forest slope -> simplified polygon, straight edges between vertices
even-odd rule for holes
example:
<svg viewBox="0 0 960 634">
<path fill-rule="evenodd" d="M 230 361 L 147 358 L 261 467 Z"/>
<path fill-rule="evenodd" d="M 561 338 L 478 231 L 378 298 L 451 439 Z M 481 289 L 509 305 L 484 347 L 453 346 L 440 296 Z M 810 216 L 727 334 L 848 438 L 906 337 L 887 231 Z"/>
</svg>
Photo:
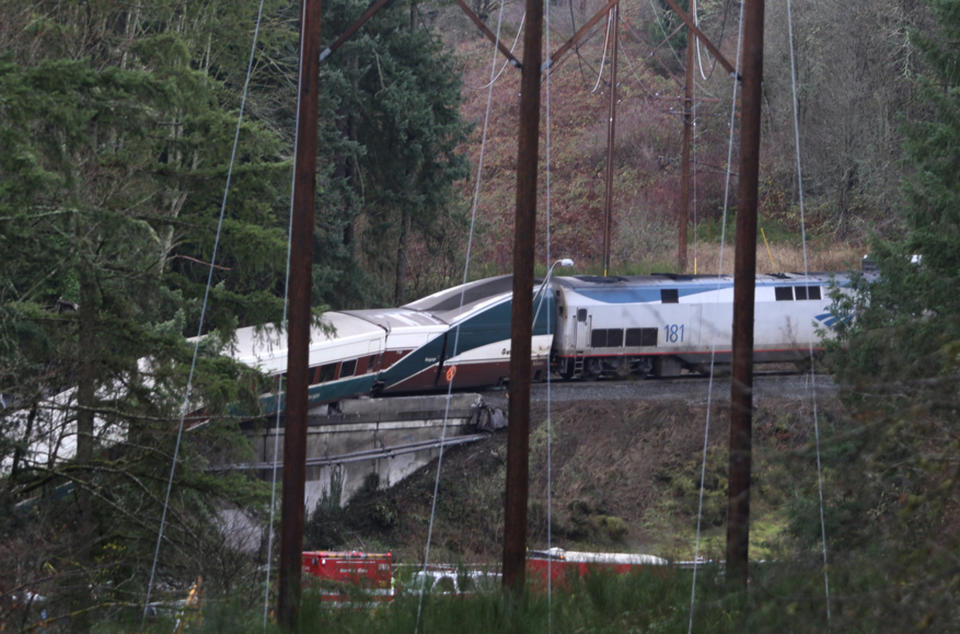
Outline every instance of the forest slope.
<svg viewBox="0 0 960 634">
<path fill-rule="evenodd" d="M 586 401 L 552 406 L 551 514 L 552 545 L 572 549 L 643 552 L 680 559 L 693 558 L 706 407 L 679 400 L 661 401 Z M 505 432 L 475 444 L 444 453 L 430 558 L 434 562 L 498 562 L 502 547 L 506 454 Z M 787 529 L 790 500 L 815 497 L 816 461 L 811 451 L 813 432 L 812 411 L 808 403 L 786 407 L 782 399 L 760 400 L 754 421 L 754 453 L 752 558 L 770 558 L 787 546 L 791 538 Z M 388 490 L 375 490 L 376 479 L 341 512 L 319 509 L 305 532 L 307 548 L 378 548 L 391 550 L 400 562 L 422 562 L 429 521 L 437 461 Z M 712 410 L 704 492 L 701 556 L 722 559 L 726 501 L 728 406 L 719 405 Z M 529 547 L 545 548 L 547 544 L 547 430 L 543 404 L 533 412 L 530 458 Z M 821 395 L 819 406 L 820 425 L 831 426 L 838 403 Z"/>
</svg>

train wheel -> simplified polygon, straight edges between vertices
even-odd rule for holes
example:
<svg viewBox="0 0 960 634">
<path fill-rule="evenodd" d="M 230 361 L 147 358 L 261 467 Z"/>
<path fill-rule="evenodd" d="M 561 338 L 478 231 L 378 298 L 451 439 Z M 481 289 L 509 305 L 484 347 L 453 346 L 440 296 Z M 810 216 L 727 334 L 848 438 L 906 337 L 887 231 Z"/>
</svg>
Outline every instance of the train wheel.
<svg viewBox="0 0 960 634">
<path fill-rule="evenodd" d="M 630 370 L 631 374 L 642 379 L 653 375 L 654 371 L 654 365 L 652 359 L 648 357 L 642 357 L 631 360 L 630 365 Z"/>
<path fill-rule="evenodd" d="M 584 365 L 583 374 L 584 378 L 595 378 L 601 376 L 603 373 L 603 360 L 596 358 L 589 358 Z"/>
</svg>

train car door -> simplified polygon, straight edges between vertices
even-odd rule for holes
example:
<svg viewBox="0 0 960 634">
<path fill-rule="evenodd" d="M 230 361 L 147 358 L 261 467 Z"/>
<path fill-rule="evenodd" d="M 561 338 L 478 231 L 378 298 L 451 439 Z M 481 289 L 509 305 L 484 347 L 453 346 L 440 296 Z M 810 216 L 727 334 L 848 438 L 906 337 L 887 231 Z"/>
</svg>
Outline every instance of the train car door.
<svg viewBox="0 0 960 634">
<path fill-rule="evenodd" d="M 592 321 L 592 316 L 588 312 L 586 308 L 578 308 L 574 315 L 574 332 L 575 350 L 577 354 L 581 354 L 587 348 L 590 336 Z"/>
</svg>

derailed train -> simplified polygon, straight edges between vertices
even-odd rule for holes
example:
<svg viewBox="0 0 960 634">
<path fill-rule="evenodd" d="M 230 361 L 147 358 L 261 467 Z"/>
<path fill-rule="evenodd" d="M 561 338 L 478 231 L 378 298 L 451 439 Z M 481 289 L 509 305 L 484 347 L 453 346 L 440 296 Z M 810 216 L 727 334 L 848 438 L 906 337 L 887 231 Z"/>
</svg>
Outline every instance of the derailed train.
<svg viewBox="0 0 960 634">
<path fill-rule="evenodd" d="M 712 354 L 718 364 L 730 362 L 733 304 L 733 277 L 727 276 L 656 275 L 623 277 L 570 276 L 552 278 L 547 287 L 538 282 L 534 288 L 534 318 L 531 357 L 534 380 L 544 380 L 550 371 L 564 378 L 594 378 L 610 376 L 675 376 L 686 370 L 706 372 Z M 512 277 L 508 275 L 479 280 L 442 291 L 397 308 L 326 312 L 312 331 L 309 358 L 310 376 L 309 401 L 317 404 L 365 394 L 409 393 L 454 388 L 479 388 L 505 383 L 509 373 Z M 830 311 L 829 287 L 843 290 L 849 283 L 848 275 L 832 273 L 758 275 L 756 278 L 754 342 L 756 363 L 805 360 L 811 347 L 821 349 L 819 330 L 828 332 L 838 318 Z M 232 355 L 238 360 L 275 376 L 286 370 L 286 336 L 267 329 L 240 328 Z M 265 410 L 276 409 L 276 399 L 264 397 Z"/>
</svg>

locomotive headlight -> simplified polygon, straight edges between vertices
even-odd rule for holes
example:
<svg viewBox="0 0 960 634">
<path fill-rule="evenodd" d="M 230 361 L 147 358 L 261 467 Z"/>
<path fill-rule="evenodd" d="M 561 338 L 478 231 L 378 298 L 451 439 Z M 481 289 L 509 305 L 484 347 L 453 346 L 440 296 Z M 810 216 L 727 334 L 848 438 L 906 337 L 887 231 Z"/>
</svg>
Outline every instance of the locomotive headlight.
<svg viewBox="0 0 960 634">
<path fill-rule="evenodd" d="M 555 261 L 549 268 L 543 282 L 537 291 L 534 296 L 534 303 L 536 303 L 536 309 L 534 316 L 533 323 L 535 324 L 539 315 L 541 304 L 542 306 L 542 296 L 546 288 L 548 288 L 550 279 L 553 271 L 558 265 L 565 268 L 574 266 L 574 261 L 569 258 L 563 258 Z M 541 300 L 538 302 L 538 297 Z"/>
</svg>

